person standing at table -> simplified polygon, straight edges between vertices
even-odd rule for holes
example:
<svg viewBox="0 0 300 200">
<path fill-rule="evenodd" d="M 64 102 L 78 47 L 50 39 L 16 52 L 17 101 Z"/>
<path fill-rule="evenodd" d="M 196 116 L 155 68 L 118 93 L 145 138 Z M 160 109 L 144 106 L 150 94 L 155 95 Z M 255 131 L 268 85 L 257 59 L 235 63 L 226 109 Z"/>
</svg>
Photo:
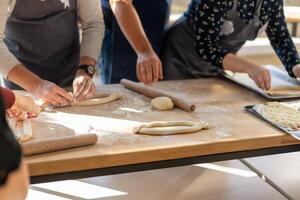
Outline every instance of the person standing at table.
<svg viewBox="0 0 300 200">
<path fill-rule="evenodd" d="M 168 33 L 162 56 L 163 65 L 165 66 L 164 73 L 165 79 L 185 79 L 216 75 L 224 70 L 246 73 L 251 77 L 260 88 L 267 90 L 271 88 L 271 79 L 269 71 L 262 67 L 241 58 L 236 55 L 237 51 L 244 45 L 247 40 L 255 40 L 260 33 L 265 31 L 274 49 L 290 76 L 295 77 L 300 77 L 300 59 L 294 44 L 288 30 L 284 15 L 283 6 L 283 0 L 230 0 L 226 1 L 220 0 L 192 0 L 188 12 L 171 27 Z"/>
<path fill-rule="evenodd" d="M 47 103 L 57 106 L 69 105 L 73 98 L 62 87 L 73 86 L 74 97 L 79 100 L 91 97 L 95 91 L 95 87 L 92 77 L 95 71 L 96 59 L 98 58 L 101 47 L 104 31 L 104 24 L 99 0 L 55 0 L 51 1 L 31 0 L 0 0 L 0 74 L 10 81 L 5 81 L 5 85 L 11 89 L 15 89 L 19 86 L 35 95 L 37 97 L 42 99 Z M 80 44 L 79 37 L 78 18 L 82 25 L 82 40 Z M 10 11 L 8 16 L 8 7 Z"/>
<path fill-rule="evenodd" d="M 101 0 L 103 8 L 105 23 L 105 36 L 101 57 L 98 64 L 101 72 L 101 79 L 105 84 L 114 83 L 119 83 L 122 78 L 130 79 L 134 81 L 138 80 L 146 84 L 154 83 L 163 78 L 161 61 L 157 55 L 160 52 L 164 36 L 165 27 L 168 21 L 171 0 Z"/>
<path fill-rule="evenodd" d="M 13 105 L 15 101 L 15 97 L 13 93 L 6 89 L 0 88 L 0 200 L 12 200 L 10 199 L 18 200 L 24 200 L 27 194 L 28 190 L 29 180 L 29 176 L 27 166 L 24 162 L 22 158 L 22 154 L 21 149 L 13 134 L 8 125 L 5 116 L 5 112 L 4 108 L 9 109 Z M 3 104 L 2 98 L 5 100 Z"/>
</svg>

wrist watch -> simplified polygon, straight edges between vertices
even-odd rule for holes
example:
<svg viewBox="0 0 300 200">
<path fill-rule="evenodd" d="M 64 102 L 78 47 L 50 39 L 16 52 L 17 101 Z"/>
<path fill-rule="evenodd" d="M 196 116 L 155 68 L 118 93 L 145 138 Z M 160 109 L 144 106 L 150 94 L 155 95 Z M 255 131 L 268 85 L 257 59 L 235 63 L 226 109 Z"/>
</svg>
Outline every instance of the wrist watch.
<svg viewBox="0 0 300 200">
<path fill-rule="evenodd" d="M 96 72 L 95 66 L 89 65 L 80 65 L 77 69 L 77 71 L 81 69 L 82 70 L 83 70 L 87 73 L 88 77 L 89 75 L 92 79 Z"/>
</svg>

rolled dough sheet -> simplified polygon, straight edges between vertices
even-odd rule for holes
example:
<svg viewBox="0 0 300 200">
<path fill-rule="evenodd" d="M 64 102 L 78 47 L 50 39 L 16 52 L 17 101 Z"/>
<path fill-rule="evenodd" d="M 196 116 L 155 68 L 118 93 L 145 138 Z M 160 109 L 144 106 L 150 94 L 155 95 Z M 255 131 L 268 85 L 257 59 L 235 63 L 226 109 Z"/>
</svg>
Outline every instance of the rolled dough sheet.
<svg viewBox="0 0 300 200">
<path fill-rule="evenodd" d="M 204 129 L 208 128 L 208 123 L 206 122 L 196 122 L 180 121 L 177 121 L 173 122 L 152 122 L 143 124 L 140 126 L 134 129 L 135 134 L 155 135 L 166 135 L 183 134 L 196 132 L 201 130 Z"/>
<path fill-rule="evenodd" d="M 300 95 L 300 86 L 284 86 L 280 87 L 276 87 L 272 88 L 268 91 L 266 91 L 267 94 L 271 96 L 291 96 Z"/>
<path fill-rule="evenodd" d="M 258 105 L 254 107 L 255 110 L 263 116 L 263 117 L 276 125 L 289 130 L 292 131 L 296 131 L 300 130 L 300 112 L 296 109 L 290 106 L 277 102 L 270 102 L 265 105 Z"/>
</svg>

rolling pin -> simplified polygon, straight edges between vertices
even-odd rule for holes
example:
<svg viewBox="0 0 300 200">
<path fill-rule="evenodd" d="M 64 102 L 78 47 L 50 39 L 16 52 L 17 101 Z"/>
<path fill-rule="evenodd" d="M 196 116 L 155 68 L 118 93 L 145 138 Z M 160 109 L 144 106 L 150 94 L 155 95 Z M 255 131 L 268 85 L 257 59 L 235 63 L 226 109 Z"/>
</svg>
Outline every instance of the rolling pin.
<svg viewBox="0 0 300 200">
<path fill-rule="evenodd" d="M 30 156 L 39 154 L 52 152 L 56 151 L 69 149 L 79 147 L 96 144 L 97 140 L 97 135 L 95 134 L 88 134 L 86 135 L 81 135 L 69 136 L 52 138 L 39 140 L 28 142 L 22 144 L 23 155 L 26 156 Z"/>
<path fill-rule="evenodd" d="M 143 85 L 139 83 L 134 82 L 126 79 L 123 79 L 122 78 L 121 83 L 125 88 L 132 90 L 136 92 L 152 98 L 156 98 L 158 97 L 165 96 L 171 98 L 177 108 L 181 109 L 187 112 L 191 112 L 195 111 L 196 107 L 196 106 L 187 102 L 186 102 L 181 98 L 171 95 L 167 93 L 151 87 Z"/>
</svg>

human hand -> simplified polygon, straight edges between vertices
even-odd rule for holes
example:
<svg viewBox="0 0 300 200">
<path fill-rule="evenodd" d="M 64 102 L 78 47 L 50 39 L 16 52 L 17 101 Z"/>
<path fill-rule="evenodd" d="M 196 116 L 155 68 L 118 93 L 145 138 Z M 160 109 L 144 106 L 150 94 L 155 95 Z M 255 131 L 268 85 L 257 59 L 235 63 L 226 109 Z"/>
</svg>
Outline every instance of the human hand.
<svg viewBox="0 0 300 200">
<path fill-rule="evenodd" d="M 21 111 L 27 112 L 29 115 L 34 117 L 38 116 L 41 111 L 41 106 L 38 106 L 35 102 L 32 97 L 28 96 L 18 95 L 20 94 L 15 94 L 16 98 L 15 102 L 13 106 L 15 108 Z"/>
<path fill-rule="evenodd" d="M 293 69 L 293 72 L 296 77 L 299 78 L 300 78 L 300 64 L 296 65 Z"/>
<path fill-rule="evenodd" d="M 154 51 L 150 51 L 152 52 L 143 53 L 139 53 L 138 55 L 137 64 L 137 76 L 139 80 L 140 81 L 147 85 L 150 85 L 154 83 L 158 82 L 158 80 L 163 79 L 162 64 L 159 58 Z"/>
<path fill-rule="evenodd" d="M 78 70 L 74 79 L 73 84 L 73 94 L 76 101 L 82 101 L 82 100 L 91 98 L 94 95 L 95 91 L 95 84 L 92 78 L 83 70 Z"/>
<path fill-rule="evenodd" d="M 264 67 L 255 65 L 251 65 L 251 67 L 249 66 L 246 71 L 251 79 L 255 82 L 258 87 L 264 90 L 269 90 L 271 87 L 271 76 L 269 70 Z"/>
<path fill-rule="evenodd" d="M 29 117 L 28 113 L 15 107 L 13 107 L 11 108 L 6 110 L 7 115 L 10 119 L 11 118 L 17 119 L 17 121 L 22 121 L 28 119 Z"/>
<path fill-rule="evenodd" d="M 73 100 L 72 96 L 66 91 L 62 88 L 53 83 L 46 80 L 40 80 L 30 91 L 33 95 L 41 99 L 42 99 L 45 104 L 52 105 L 56 107 L 58 107 L 70 105 Z"/>
</svg>

